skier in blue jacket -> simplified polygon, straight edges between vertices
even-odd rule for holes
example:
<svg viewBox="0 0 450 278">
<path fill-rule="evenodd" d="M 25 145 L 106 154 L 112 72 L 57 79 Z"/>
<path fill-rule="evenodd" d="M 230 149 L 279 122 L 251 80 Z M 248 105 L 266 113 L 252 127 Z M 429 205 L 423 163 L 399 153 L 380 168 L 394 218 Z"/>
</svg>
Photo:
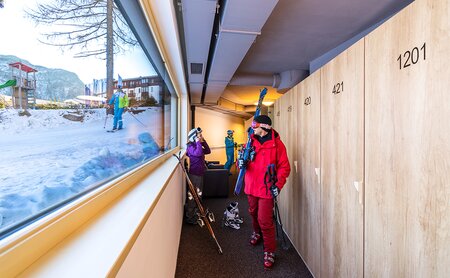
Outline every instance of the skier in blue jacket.
<svg viewBox="0 0 450 278">
<path fill-rule="evenodd" d="M 124 111 L 124 109 L 128 107 L 129 103 L 128 97 L 127 94 L 122 91 L 121 86 L 119 86 L 119 88 L 112 96 L 109 102 L 109 105 L 114 105 L 114 112 L 113 131 L 117 130 L 121 130 L 123 128 L 123 124 L 122 115 Z"/>
<path fill-rule="evenodd" d="M 232 130 L 228 130 L 227 133 L 227 137 L 225 137 L 225 142 L 226 154 L 227 160 L 224 166 L 224 168 L 230 171 L 232 164 L 234 164 L 234 149 L 236 144 L 235 144 L 233 136 L 234 131 Z"/>
</svg>

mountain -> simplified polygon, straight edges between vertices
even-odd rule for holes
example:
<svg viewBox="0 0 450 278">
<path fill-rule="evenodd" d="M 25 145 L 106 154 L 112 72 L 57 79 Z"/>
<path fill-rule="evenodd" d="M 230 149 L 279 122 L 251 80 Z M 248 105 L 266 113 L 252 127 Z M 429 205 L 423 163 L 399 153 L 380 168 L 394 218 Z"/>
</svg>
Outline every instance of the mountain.
<svg viewBox="0 0 450 278">
<path fill-rule="evenodd" d="M 11 55 L 0 55 L 0 84 L 4 83 L 11 78 L 11 71 L 8 64 L 16 62 L 21 62 L 37 70 L 36 75 L 36 98 L 40 99 L 62 101 L 73 98 L 79 95 L 84 95 L 84 84 L 75 73 L 61 69 L 54 69 L 32 64 L 25 60 Z M 8 87 L 4 89 L 0 89 L 0 94 L 10 95 L 12 93 Z"/>
</svg>

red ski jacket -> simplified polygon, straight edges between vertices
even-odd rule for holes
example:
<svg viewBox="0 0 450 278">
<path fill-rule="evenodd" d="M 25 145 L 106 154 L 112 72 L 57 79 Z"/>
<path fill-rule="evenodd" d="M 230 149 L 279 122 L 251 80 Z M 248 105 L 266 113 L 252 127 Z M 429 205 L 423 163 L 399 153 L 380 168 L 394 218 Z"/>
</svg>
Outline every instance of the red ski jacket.
<svg viewBox="0 0 450 278">
<path fill-rule="evenodd" d="M 244 191 L 246 194 L 262 198 L 272 198 L 271 194 L 269 189 L 270 185 L 265 186 L 264 181 L 265 174 L 270 164 L 274 164 L 275 166 L 278 180 L 276 185 L 280 191 L 282 189 L 291 170 L 285 146 L 281 140 L 278 133 L 272 129 L 272 139 L 267 141 L 262 144 L 256 139 L 254 134 L 251 135 L 252 145 L 255 149 L 255 155 L 254 160 L 249 162 L 246 168 L 246 171 L 244 179 L 245 187 Z"/>
</svg>

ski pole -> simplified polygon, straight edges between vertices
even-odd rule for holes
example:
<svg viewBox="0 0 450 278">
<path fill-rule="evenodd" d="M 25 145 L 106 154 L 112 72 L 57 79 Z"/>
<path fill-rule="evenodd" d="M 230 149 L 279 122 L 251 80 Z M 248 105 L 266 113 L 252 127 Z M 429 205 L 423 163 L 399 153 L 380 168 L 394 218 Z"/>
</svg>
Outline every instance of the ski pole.
<svg viewBox="0 0 450 278">
<path fill-rule="evenodd" d="M 282 246 L 284 250 L 287 250 L 289 247 L 286 242 L 286 240 L 284 234 L 283 227 L 280 214 L 277 200 L 277 196 L 272 195 L 272 196 L 274 200 L 274 218 L 276 225 L 277 238 L 280 233 L 281 233 L 282 241 Z M 269 166 L 268 164 L 268 169 L 265 174 L 264 181 L 267 191 L 267 184 L 270 184 L 270 187 L 275 186 L 276 186 L 277 178 L 276 174 L 275 165 L 274 164 L 270 164 Z M 280 232 L 279 233 L 278 229 L 280 228 Z"/>
<path fill-rule="evenodd" d="M 171 137 L 168 143 L 167 144 L 166 148 L 164 149 L 167 150 L 168 150 L 171 142 L 174 138 L 175 137 Z"/>
<path fill-rule="evenodd" d="M 105 129 L 107 123 L 108 115 L 108 110 L 107 109 L 105 110 L 106 112 L 104 124 L 104 127 L 103 128 Z"/>
<path fill-rule="evenodd" d="M 134 119 L 145 127 L 148 127 L 146 125 L 142 123 L 139 119 L 138 120 L 136 116 L 134 116 L 134 114 L 132 112 L 128 111 L 129 113 Z"/>
<path fill-rule="evenodd" d="M 275 197 L 274 200 L 275 219 L 276 225 L 277 227 L 280 227 L 280 231 L 282 238 L 282 246 L 284 250 L 288 250 L 289 246 L 286 241 L 286 239 L 284 235 L 283 226 L 282 221 L 281 223 L 281 218 L 279 210 L 277 201 L 277 197 Z M 277 235 L 278 233 L 278 228 L 277 229 Z"/>
</svg>

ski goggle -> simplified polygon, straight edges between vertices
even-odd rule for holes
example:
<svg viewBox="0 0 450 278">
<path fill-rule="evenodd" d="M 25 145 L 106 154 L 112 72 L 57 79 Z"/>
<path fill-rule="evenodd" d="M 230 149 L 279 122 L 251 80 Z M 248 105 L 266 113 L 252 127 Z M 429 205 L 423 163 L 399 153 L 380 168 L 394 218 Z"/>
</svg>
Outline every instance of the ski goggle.
<svg viewBox="0 0 450 278">
<path fill-rule="evenodd" d="M 253 121 L 251 125 L 251 128 L 254 129 L 258 128 L 259 127 L 269 129 L 271 129 L 271 126 L 267 124 L 260 123 Z"/>
</svg>

